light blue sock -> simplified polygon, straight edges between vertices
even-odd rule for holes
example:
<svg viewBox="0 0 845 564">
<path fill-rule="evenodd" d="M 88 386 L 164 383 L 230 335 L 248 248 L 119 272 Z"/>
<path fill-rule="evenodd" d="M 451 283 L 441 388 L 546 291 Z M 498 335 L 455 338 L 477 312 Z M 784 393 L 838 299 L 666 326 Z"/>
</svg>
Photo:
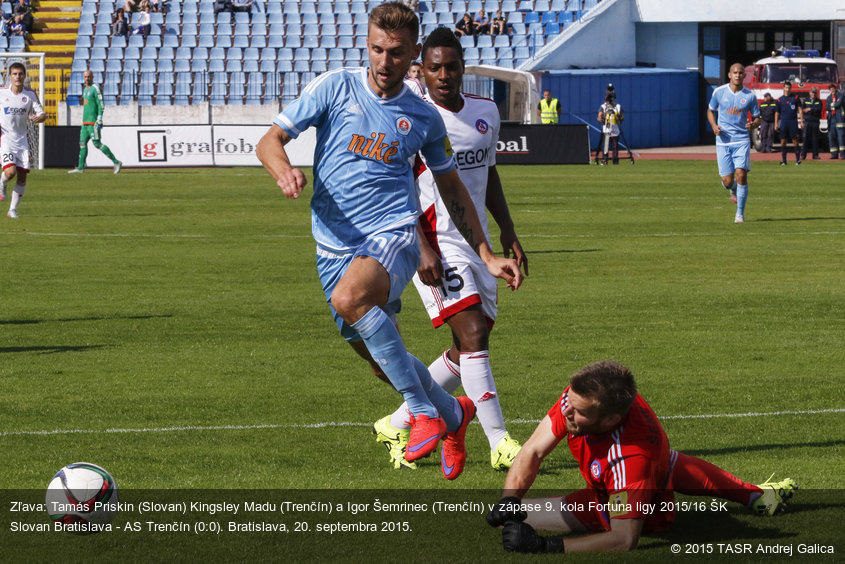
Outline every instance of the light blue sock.
<svg viewBox="0 0 845 564">
<path fill-rule="evenodd" d="M 412 415 L 425 415 L 429 417 L 438 417 L 438 412 L 429 399 L 398 331 L 391 320 L 382 309 L 376 306 L 371 309 L 359 320 L 351 325 L 362 338 L 374 360 L 378 363 L 393 386 L 403 397 Z"/>
<path fill-rule="evenodd" d="M 410 353 L 407 354 L 411 360 L 424 390 L 425 390 L 429 399 L 434 405 L 445 422 L 449 431 L 456 431 L 462 422 L 462 409 L 458 401 L 448 393 L 432 378 L 426 365 Z"/>
<path fill-rule="evenodd" d="M 737 185 L 737 213 L 744 216 L 744 211 L 747 198 L 748 194 L 748 185 Z"/>
</svg>

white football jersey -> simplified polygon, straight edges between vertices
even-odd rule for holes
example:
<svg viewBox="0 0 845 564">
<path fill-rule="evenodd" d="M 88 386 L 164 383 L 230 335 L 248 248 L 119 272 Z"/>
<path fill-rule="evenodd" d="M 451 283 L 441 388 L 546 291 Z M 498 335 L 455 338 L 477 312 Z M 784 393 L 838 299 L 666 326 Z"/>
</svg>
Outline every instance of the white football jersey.
<svg viewBox="0 0 845 564">
<path fill-rule="evenodd" d="M 500 119 L 497 106 L 492 100 L 462 93 L 464 104 L 460 111 L 453 112 L 434 104 L 444 121 L 461 180 L 468 190 L 477 211 L 485 237 L 489 243 L 486 207 L 486 191 L 488 179 L 488 167 L 496 165 L 496 149 L 500 127 Z M 432 247 L 443 257 L 451 256 L 455 253 L 469 257 L 478 257 L 454 225 L 440 196 L 430 171 L 426 168 L 418 177 L 417 190 L 422 213 L 420 222 Z M 423 98 L 433 103 L 427 95 Z"/>
<path fill-rule="evenodd" d="M 24 88 L 19 94 L 15 94 L 9 87 L 0 88 L 0 141 L 4 148 L 15 151 L 20 150 L 29 150 L 29 146 L 27 134 L 31 114 L 41 115 L 44 111 L 34 91 Z"/>
</svg>

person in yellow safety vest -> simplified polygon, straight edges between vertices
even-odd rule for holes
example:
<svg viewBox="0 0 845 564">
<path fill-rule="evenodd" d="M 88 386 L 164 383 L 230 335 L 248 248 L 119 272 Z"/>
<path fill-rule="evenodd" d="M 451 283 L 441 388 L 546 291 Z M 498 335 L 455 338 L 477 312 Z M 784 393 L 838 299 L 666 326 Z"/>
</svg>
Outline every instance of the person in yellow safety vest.
<svg viewBox="0 0 845 564">
<path fill-rule="evenodd" d="M 559 101 L 551 96 L 550 90 L 547 89 L 543 91 L 543 99 L 540 100 L 537 111 L 542 124 L 558 124 L 559 117 L 562 112 Z"/>
</svg>

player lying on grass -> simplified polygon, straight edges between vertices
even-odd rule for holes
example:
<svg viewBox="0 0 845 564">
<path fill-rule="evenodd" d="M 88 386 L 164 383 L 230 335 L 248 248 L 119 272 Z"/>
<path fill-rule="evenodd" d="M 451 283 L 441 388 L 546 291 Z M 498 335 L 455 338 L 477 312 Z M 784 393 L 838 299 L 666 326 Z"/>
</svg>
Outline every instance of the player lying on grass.
<svg viewBox="0 0 845 564">
<path fill-rule="evenodd" d="M 490 526 L 501 527 L 504 550 L 533 553 L 552 552 L 626 551 L 636 548 L 641 533 L 668 529 L 675 517 L 674 511 L 659 511 L 674 499 L 674 492 L 722 498 L 745 505 L 758 514 L 773 515 L 782 510 L 798 485 L 791 479 L 757 485 L 747 483 L 708 462 L 670 449 L 666 434 L 653 411 L 638 393 L 631 371 L 621 364 L 607 361 L 590 365 L 575 373 L 558 401 L 549 411 L 519 453 L 506 478 L 502 500 L 486 515 Z M 522 500 L 534 481 L 542 461 L 565 439 L 589 487 L 562 497 Z M 539 536 L 535 529 L 566 533 L 572 532 L 589 534 L 565 538 Z"/>
<path fill-rule="evenodd" d="M 521 445 L 508 434 L 489 360 L 489 333 L 497 314 L 497 281 L 457 229 L 437 189 L 432 172 L 423 164 L 418 167 L 417 191 L 422 211 L 418 236 L 422 258 L 414 279 L 414 283 L 434 326 L 449 325 L 453 345 L 428 366 L 432 378 L 451 394 L 460 386 L 476 406 L 478 417 L 489 443 L 493 469 L 508 469 Z M 462 94 L 461 88 L 464 69 L 463 50 L 453 30 L 439 26 L 430 33 L 422 47 L 423 75 L 428 89 L 424 99 L 435 107 L 443 119 L 457 163 L 458 174 L 469 192 L 489 245 L 486 208 L 500 228 L 500 240 L 506 257 L 512 254 L 528 275 L 527 259 L 515 231 L 495 164 L 500 120 L 496 104 L 490 99 Z M 378 441 L 386 445 L 394 468 L 416 468 L 416 464 L 405 460 L 404 454 L 409 432 L 407 405 L 403 404 L 393 413 L 376 422 L 373 429 Z"/>
<path fill-rule="evenodd" d="M 420 252 L 416 234 L 417 203 L 409 159 L 419 152 L 426 156 L 441 193 L 462 233 L 493 275 L 505 279 L 512 288 L 520 287 L 523 277 L 515 260 L 495 256 L 485 237 L 469 196 L 457 173 L 443 122 L 434 108 L 406 88 L 403 81 L 421 47 L 416 43 L 420 24 L 414 11 L 396 2 L 386 2 L 370 11 L 367 43 L 370 68 L 340 69 L 319 75 L 275 120 L 256 148 L 259 159 L 288 198 L 297 199 L 305 186 L 305 173 L 292 166 L 283 146 L 310 126 L 317 128 L 312 207 L 312 232 L 317 243 L 317 268 L 325 295 L 339 329 L 356 352 L 381 369 L 409 406 L 411 431 L 404 457 L 410 462 L 433 453 L 444 434 L 442 463 L 444 475 L 453 480 L 461 473 L 465 462 L 464 433 L 476 410 L 469 398 L 454 399 L 432 380 L 426 366 L 407 351 L 395 324 L 401 294 L 419 265 Z"/>
</svg>

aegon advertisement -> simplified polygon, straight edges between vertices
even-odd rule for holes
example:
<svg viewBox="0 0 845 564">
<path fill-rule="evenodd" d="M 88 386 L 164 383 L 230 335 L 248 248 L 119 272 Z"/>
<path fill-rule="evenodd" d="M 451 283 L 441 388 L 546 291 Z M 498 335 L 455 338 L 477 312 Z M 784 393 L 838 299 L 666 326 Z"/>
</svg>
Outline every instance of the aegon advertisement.
<svg viewBox="0 0 845 564">
<path fill-rule="evenodd" d="M 112 126 L 103 128 L 103 141 L 123 163 L 125 167 L 251 166 L 261 166 L 254 152 L 257 144 L 270 126 L 243 125 L 197 125 L 193 126 Z M 547 126 L 502 124 L 497 151 L 497 162 L 501 164 L 588 164 L 590 156 L 589 139 L 586 126 Z M 315 128 L 310 128 L 285 147 L 293 166 L 312 166 L 316 140 Z M 88 150 L 88 167 L 112 167 L 111 162 L 97 150 Z"/>
</svg>

